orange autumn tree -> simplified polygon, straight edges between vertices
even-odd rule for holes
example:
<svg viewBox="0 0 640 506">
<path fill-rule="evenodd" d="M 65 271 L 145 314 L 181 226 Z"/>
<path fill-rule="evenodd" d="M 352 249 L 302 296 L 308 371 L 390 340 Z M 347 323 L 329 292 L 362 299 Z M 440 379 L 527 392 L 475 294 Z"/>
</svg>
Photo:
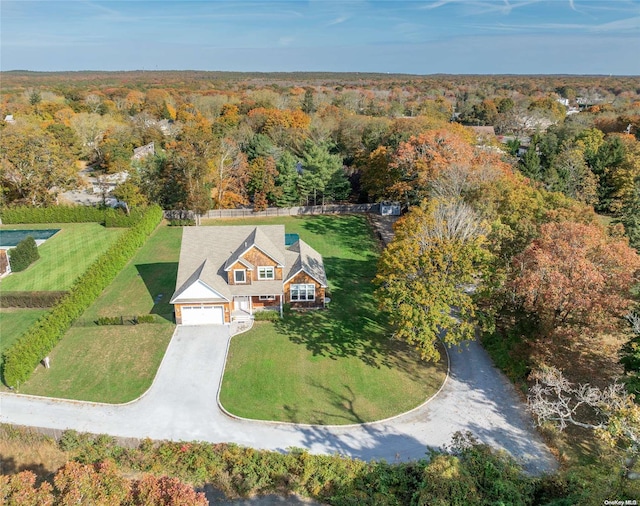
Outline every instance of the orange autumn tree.
<svg viewBox="0 0 640 506">
<path fill-rule="evenodd" d="M 449 129 L 439 129 L 427 131 L 411 138 L 406 142 L 401 143 L 391 156 L 388 166 L 389 176 L 394 180 L 387 190 L 387 197 L 405 202 L 409 204 L 416 204 L 429 195 L 433 182 L 439 179 L 440 175 L 452 166 L 464 167 L 468 173 L 486 170 L 488 166 L 492 166 L 505 173 L 510 171 L 507 165 L 502 160 L 499 154 L 473 147 L 467 138 Z"/>
<path fill-rule="evenodd" d="M 615 328 L 632 304 L 630 289 L 637 282 L 640 268 L 640 258 L 624 239 L 609 237 L 601 226 L 564 221 L 544 224 L 540 228 L 540 235 L 520 254 L 514 258 L 512 276 L 509 285 L 525 310 L 536 314 L 545 330 L 553 332 L 580 329 L 592 331 Z"/>
</svg>

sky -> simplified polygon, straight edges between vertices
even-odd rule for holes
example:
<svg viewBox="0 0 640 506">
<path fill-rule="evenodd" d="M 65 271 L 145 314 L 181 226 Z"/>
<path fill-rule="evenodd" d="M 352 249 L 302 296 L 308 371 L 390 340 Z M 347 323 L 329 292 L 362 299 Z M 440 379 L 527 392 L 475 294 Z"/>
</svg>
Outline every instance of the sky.
<svg viewBox="0 0 640 506">
<path fill-rule="evenodd" d="M 207 70 L 272 72 L 291 71 L 379 72 L 421 74 L 587 74 L 640 75 L 640 0 L 440 0 L 382 1 L 288 0 L 114 1 L 0 0 L 0 70 L 62 71 L 67 70 Z"/>
</svg>

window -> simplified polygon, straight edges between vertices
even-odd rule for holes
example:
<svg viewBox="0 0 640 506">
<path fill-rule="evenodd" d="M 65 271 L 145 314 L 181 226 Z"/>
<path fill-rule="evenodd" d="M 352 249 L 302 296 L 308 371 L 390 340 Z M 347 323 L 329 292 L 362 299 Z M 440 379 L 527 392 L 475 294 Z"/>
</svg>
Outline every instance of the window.
<svg viewBox="0 0 640 506">
<path fill-rule="evenodd" d="M 246 271 L 244 270 L 234 270 L 234 277 L 235 283 L 246 283 Z"/>
<path fill-rule="evenodd" d="M 259 298 L 260 301 L 272 301 L 276 299 L 275 295 L 260 295 Z"/>
<path fill-rule="evenodd" d="M 258 279 L 261 280 L 273 280 L 275 272 L 274 267 L 266 266 L 262 266 L 258 267 Z"/>
<path fill-rule="evenodd" d="M 292 284 L 290 292 L 290 301 L 311 301 L 315 300 L 315 284 Z"/>
</svg>

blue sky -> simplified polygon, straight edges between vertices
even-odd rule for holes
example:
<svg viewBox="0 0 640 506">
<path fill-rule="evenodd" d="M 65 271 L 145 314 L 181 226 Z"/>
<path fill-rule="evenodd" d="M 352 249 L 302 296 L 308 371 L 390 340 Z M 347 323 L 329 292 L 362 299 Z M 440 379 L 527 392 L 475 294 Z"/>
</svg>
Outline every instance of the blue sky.
<svg viewBox="0 0 640 506">
<path fill-rule="evenodd" d="M 62 1 L 0 0 L 0 70 L 137 70 L 329 71 L 398 72 L 420 74 L 447 73 L 547 73 L 640 75 L 640 0 L 491 0 L 337 1 L 331 0 L 283 1 L 205 0 L 197 1 Z"/>
</svg>

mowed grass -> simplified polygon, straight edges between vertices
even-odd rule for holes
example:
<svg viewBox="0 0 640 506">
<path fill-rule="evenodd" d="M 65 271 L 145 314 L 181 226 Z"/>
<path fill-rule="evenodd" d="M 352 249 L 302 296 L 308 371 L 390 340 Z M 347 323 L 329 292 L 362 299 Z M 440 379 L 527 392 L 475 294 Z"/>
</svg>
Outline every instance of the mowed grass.
<svg viewBox="0 0 640 506">
<path fill-rule="evenodd" d="M 151 385 L 174 330 L 174 326 L 167 324 L 146 324 L 134 326 L 104 326 L 92 328 L 75 327 L 69 330 L 62 340 L 50 354 L 51 364 L 50 370 L 40 366 L 30 379 L 20 387 L 20 393 L 51 397 L 110 403 L 121 403 L 133 400 L 143 394 Z"/>
<path fill-rule="evenodd" d="M 225 408 L 234 414 L 249 418 L 303 423 L 334 424 L 360 423 L 382 419 L 408 410 L 420 404 L 436 392 L 446 377 L 446 357 L 436 365 L 422 362 L 416 353 L 404 344 L 390 339 L 390 330 L 383 315 L 378 310 L 373 295 L 374 287 L 371 281 L 375 274 L 378 251 L 366 219 L 360 216 L 316 216 L 300 218 L 294 217 L 259 220 L 216 220 L 213 224 L 285 224 L 286 232 L 294 232 L 322 254 L 330 286 L 332 302 L 327 310 L 292 313 L 277 323 L 257 322 L 252 330 L 233 338 L 227 361 L 220 399 Z"/>
<path fill-rule="evenodd" d="M 68 290 L 76 279 L 123 233 L 125 229 L 115 228 L 106 228 L 96 223 L 67 223 L 63 224 L 29 225 L 4 225 L 0 230 L 17 229 L 62 229 L 39 247 L 40 259 L 35 262 L 24 271 L 13 273 L 0 281 L 0 291 L 55 291 Z"/>
<path fill-rule="evenodd" d="M 181 241 L 181 228 L 160 226 L 157 230 L 99 298 L 85 313 L 77 325 L 70 329 L 51 354 L 51 368 L 47 370 L 41 367 L 36 372 L 20 389 L 20 393 L 110 403 L 121 403 L 130 401 L 140 396 L 150 387 L 175 328 L 174 323 L 157 315 L 158 323 L 129 326 L 96 326 L 90 323 L 97 316 L 139 315 L 153 313 L 166 316 L 170 311 L 168 301 L 174 289 Z"/>
</svg>

